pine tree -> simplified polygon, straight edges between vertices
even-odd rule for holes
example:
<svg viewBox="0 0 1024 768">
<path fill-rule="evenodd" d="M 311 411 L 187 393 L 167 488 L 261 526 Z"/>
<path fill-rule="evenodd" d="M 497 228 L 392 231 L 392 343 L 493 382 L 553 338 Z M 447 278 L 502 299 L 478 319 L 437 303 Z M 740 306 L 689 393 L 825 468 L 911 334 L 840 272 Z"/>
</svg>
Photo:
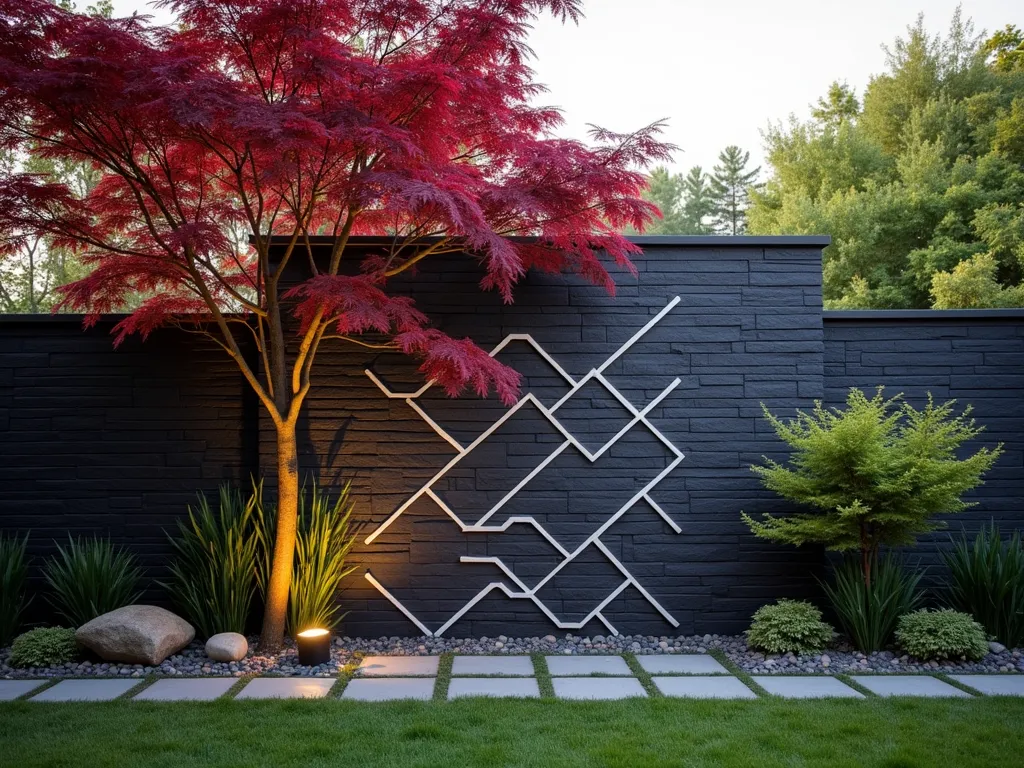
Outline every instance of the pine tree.
<svg viewBox="0 0 1024 768">
<path fill-rule="evenodd" d="M 661 220 L 652 220 L 644 234 L 657 235 L 668 235 L 683 233 L 683 224 L 681 210 L 683 179 L 680 174 L 672 174 L 666 166 L 660 166 L 653 169 L 648 179 L 649 186 L 642 197 L 658 206 L 662 216 Z M 630 234 L 635 234 L 637 230 L 629 230 Z"/>
<path fill-rule="evenodd" d="M 710 188 L 715 203 L 714 214 L 714 228 L 720 233 L 733 235 L 742 234 L 746 228 L 746 219 L 745 212 L 749 204 L 749 188 L 755 185 L 761 167 L 747 171 L 750 154 L 731 144 L 719 154 L 719 164 L 714 166 L 714 173 L 710 180 Z"/>
<path fill-rule="evenodd" d="M 715 211 L 715 203 L 710 186 L 710 179 L 700 166 L 693 166 L 681 181 L 682 208 L 681 213 L 681 234 L 712 234 L 713 230 L 710 224 L 710 220 Z"/>
<path fill-rule="evenodd" d="M 976 448 L 972 454 L 960 448 L 978 436 L 982 430 L 971 418 L 969 405 L 960 416 L 953 413 L 954 400 L 938 405 L 930 397 L 924 410 L 917 410 L 897 396 L 886 400 L 880 387 L 870 400 L 860 389 L 851 388 L 845 409 L 826 408 L 818 401 L 811 412 L 799 412 L 796 419 L 786 422 L 764 409 L 765 416 L 779 438 L 793 451 L 787 465 L 766 458 L 766 464 L 751 466 L 765 487 L 796 504 L 799 511 L 779 517 L 768 515 L 759 520 L 740 514 L 756 537 L 791 545 L 818 544 L 835 551 L 857 551 L 865 585 L 871 585 L 871 572 L 880 547 L 913 544 L 917 535 L 945 527 L 935 515 L 958 513 L 974 504 L 960 499 L 965 492 L 981 484 L 982 478 L 1002 453 L 1002 446 Z"/>
</svg>

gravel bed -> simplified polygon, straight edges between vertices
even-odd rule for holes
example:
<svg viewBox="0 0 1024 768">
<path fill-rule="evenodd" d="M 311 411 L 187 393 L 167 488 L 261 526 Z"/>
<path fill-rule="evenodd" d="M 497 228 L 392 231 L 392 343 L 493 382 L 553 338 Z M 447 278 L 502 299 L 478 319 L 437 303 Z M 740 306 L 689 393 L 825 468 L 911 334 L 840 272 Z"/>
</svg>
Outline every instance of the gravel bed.
<svg viewBox="0 0 1024 768">
<path fill-rule="evenodd" d="M 1024 673 L 1024 649 L 1006 649 L 991 643 L 992 651 L 981 661 L 924 662 L 892 650 L 864 655 L 839 642 L 824 653 L 797 655 L 767 655 L 747 647 L 744 636 L 711 635 L 670 637 L 640 636 L 607 636 L 581 637 L 569 634 L 561 637 L 510 638 L 505 636 L 459 639 L 418 637 L 369 639 L 341 637 L 335 639 L 330 663 L 313 667 L 299 665 L 292 642 L 278 655 L 261 655 L 253 650 L 240 662 L 222 663 L 208 659 L 201 643 L 194 643 L 159 666 L 150 666 L 84 661 L 46 668 L 15 669 L 8 665 L 9 649 L 0 650 L 0 678 L 80 677 L 209 676 L 277 675 L 292 676 L 333 677 L 357 655 L 434 655 L 446 652 L 470 655 L 511 655 L 538 652 L 550 654 L 603 654 L 629 652 L 640 654 L 707 653 L 719 649 L 739 668 L 752 674 L 849 673 Z M 255 637 L 249 639 L 251 649 L 256 643 Z"/>
</svg>

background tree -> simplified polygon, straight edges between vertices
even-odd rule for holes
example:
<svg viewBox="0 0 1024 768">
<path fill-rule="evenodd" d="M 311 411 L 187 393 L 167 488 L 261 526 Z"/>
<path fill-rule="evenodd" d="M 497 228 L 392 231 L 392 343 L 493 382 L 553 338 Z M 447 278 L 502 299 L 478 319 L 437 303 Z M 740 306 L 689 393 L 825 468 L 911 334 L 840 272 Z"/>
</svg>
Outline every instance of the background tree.
<svg viewBox="0 0 1024 768">
<path fill-rule="evenodd" d="M 859 110 L 853 93 L 834 83 L 806 122 L 791 116 L 787 124 L 772 125 L 763 133 L 771 177 L 763 190 L 754 190 L 748 217 L 751 232 L 766 234 L 828 232 L 834 241 L 824 252 L 823 290 L 826 307 L 847 308 L 930 307 L 934 298 L 933 278 L 982 253 L 990 253 L 996 261 L 996 287 L 1010 289 L 1021 284 L 1023 262 L 1015 249 L 1017 213 L 1024 199 L 1024 72 L 1016 53 L 1024 41 L 1013 26 L 985 40 L 957 10 L 945 36 L 930 36 L 921 17 L 886 52 L 887 70 L 871 79 Z M 1020 292 L 987 291 L 993 301 L 1002 302 Z"/>
<path fill-rule="evenodd" d="M 759 166 L 748 172 L 749 152 L 745 152 L 735 145 L 729 145 L 719 155 L 719 163 L 714 166 L 714 171 L 710 181 L 710 189 L 714 204 L 714 226 L 717 232 L 734 235 L 741 234 L 746 230 L 746 210 L 749 205 L 749 196 L 750 188 L 755 185 L 760 170 Z"/>
<path fill-rule="evenodd" d="M 871 399 L 858 389 L 851 388 L 845 409 L 827 409 L 818 401 L 810 413 L 799 412 L 796 418 L 786 422 L 764 409 L 765 416 L 780 439 L 793 451 L 787 465 L 766 458 L 766 464 L 751 467 L 767 488 L 808 510 L 781 517 L 766 516 L 758 521 L 743 513 L 742 518 L 757 537 L 790 545 L 819 544 L 836 551 L 853 551 L 858 554 L 864 583 L 869 587 L 880 546 L 912 545 L 918 535 L 945 527 L 934 515 L 958 513 L 973 505 L 960 499 L 964 493 L 980 484 L 982 476 L 1002 453 L 1002 446 L 980 449 L 960 460 L 956 452 L 983 431 L 970 417 L 970 406 L 959 417 L 953 414 L 954 401 L 935 406 L 930 397 L 926 408 L 917 410 L 897 396 L 886 400 L 880 387 Z"/>
<path fill-rule="evenodd" d="M 661 213 L 661 218 L 653 220 L 646 228 L 644 233 L 654 235 L 665 235 L 680 234 L 684 227 L 682 212 L 682 194 L 683 178 L 678 174 L 673 174 L 666 166 L 658 166 L 652 170 L 648 178 L 648 189 L 643 192 L 644 199 L 654 204 Z M 627 228 L 628 234 L 639 234 L 638 230 L 634 228 Z"/>
<path fill-rule="evenodd" d="M 826 127 L 837 128 L 844 122 L 851 121 L 855 119 L 860 110 L 860 105 L 853 90 L 844 82 L 834 81 L 830 86 L 826 96 L 818 99 L 816 105 L 812 107 L 811 113 L 814 120 L 819 124 Z"/>
<path fill-rule="evenodd" d="M 39 313 L 53 310 L 60 301 L 59 287 L 85 275 L 85 270 L 70 248 L 57 245 L 52 237 L 28 230 L 6 229 L 0 234 L 0 313 Z M 48 157 L 34 156 L 9 148 L 0 148 L 0 174 L 8 177 L 16 173 L 27 173 L 49 178 L 58 184 L 66 185 L 79 199 L 88 194 L 98 181 L 100 174 L 88 163 L 66 159 L 56 160 Z M 102 0 L 85 8 L 85 13 L 110 18 L 114 9 L 109 0 Z M 66 11 L 75 11 L 75 5 L 69 0 L 58 0 L 57 5 Z"/>
<path fill-rule="evenodd" d="M 659 166 L 653 170 L 648 178 L 649 187 L 643 194 L 644 198 L 658 207 L 662 215 L 661 220 L 656 220 L 646 228 L 646 233 L 654 235 L 695 235 L 710 234 L 714 231 L 709 221 L 715 210 L 715 204 L 710 187 L 710 179 L 699 166 L 692 167 L 686 175 L 672 173 L 667 167 Z M 626 228 L 627 234 L 639 234 L 635 228 Z"/>
<path fill-rule="evenodd" d="M 715 210 L 715 202 L 711 188 L 710 179 L 700 166 L 693 166 L 682 180 L 682 221 L 680 234 L 690 234 L 699 235 L 712 234 L 714 230 L 710 222 Z"/>
<path fill-rule="evenodd" d="M 0 177 L 0 229 L 38 233 L 78 252 L 91 273 L 65 288 L 63 305 L 88 312 L 87 325 L 139 294 L 141 304 L 115 328 L 116 341 L 171 324 L 205 334 L 234 361 L 269 416 L 277 436 L 277 526 L 260 645 L 271 650 L 282 642 L 295 543 L 298 494 L 297 420 L 309 390 L 317 351 L 328 339 L 399 351 L 419 358 L 421 373 L 454 396 L 467 388 L 515 402 L 519 377 L 470 341 L 446 336 L 395 289 L 395 280 L 425 259 L 460 253 L 483 267 L 481 286 L 512 302 L 515 283 L 529 268 L 574 272 L 613 291 L 607 262 L 634 270 L 629 257 L 640 251 L 619 233 L 628 225 L 641 230 L 655 208 L 641 198 L 645 166 L 668 160 L 670 148 L 657 140 L 658 125 L 622 135 L 594 128 L 591 145 L 550 135 L 561 119 L 557 110 L 531 105 L 540 90 L 527 63 L 526 31 L 540 12 L 575 22 L 581 9 L 578 0 L 305 0 L 164 0 L 180 23 L 172 28 L 156 28 L 145 18 L 107 19 L 68 12 L 44 0 L 0 0 L 0 148 L 55 160 L 83 162 L 101 172 L 99 183 L 83 198 L 46 176 L 13 172 Z M 390 244 L 366 255 L 349 247 L 352 235 L 387 232 Z M 314 261 L 309 236 L 317 234 L 334 237 L 325 260 Z M 232 232 L 242 228 L 253 234 L 243 249 Z M 284 280 L 302 268 L 308 276 L 290 288 Z M 252 363 L 243 352 L 243 342 L 256 345 Z"/>
<path fill-rule="evenodd" d="M 990 253 L 979 253 L 958 263 L 950 272 L 942 271 L 933 274 L 931 289 L 934 309 L 970 309 L 1000 307 L 1014 307 L 1024 305 L 1024 287 L 1003 288 L 997 280 L 997 263 Z"/>
</svg>

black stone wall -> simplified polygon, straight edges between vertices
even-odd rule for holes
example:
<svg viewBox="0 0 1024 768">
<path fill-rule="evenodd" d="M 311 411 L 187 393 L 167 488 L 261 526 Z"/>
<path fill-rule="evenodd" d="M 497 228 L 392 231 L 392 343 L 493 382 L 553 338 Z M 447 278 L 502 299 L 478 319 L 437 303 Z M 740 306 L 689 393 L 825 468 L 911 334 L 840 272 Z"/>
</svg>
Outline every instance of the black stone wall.
<svg viewBox="0 0 1024 768">
<path fill-rule="evenodd" d="M 752 609 L 775 596 L 808 593 L 822 554 L 810 549 L 793 553 L 751 538 L 737 513 L 780 510 L 780 502 L 760 488 L 748 463 L 780 448 L 761 420 L 760 402 L 778 410 L 803 406 L 824 395 L 819 239 L 687 238 L 685 246 L 649 241 L 636 278 L 619 274 L 617 296 L 574 280 L 532 273 L 517 289 L 514 306 L 478 292 L 479 268 L 463 259 L 428 263 L 405 288 L 446 333 L 471 336 L 489 350 L 510 334 L 529 334 L 576 382 L 595 369 L 678 296 L 678 305 L 603 372 L 610 385 L 640 410 L 678 378 L 679 384 L 649 415 L 650 423 L 686 457 L 649 495 L 682 530 L 677 534 L 638 493 L 670 463 L 673 454 L 644 424 L 637 424 L 594 462 L 570 446 L 488 521 L 499 526 L 512 517 L 532 516 L 570 553 L 607 525 L 599 540 L 680 627 L 674 628 L 632 583 L 601 612 L 620 632 L 736 632 L 746 627 Z M 351 480 L 355 499 L 371 531 L 425 485 L 457 453 L 403 399 L 387 399 L 363 371 L 369 367 L 395 392 L 413 392 L 422 382 L 408 361 L 346 349 L 321 353 L 303 438 L 306 464 L 329 483 Z M 434 500 L 422 496 L 372 544 L 359 546 L 359 561 L 429 629 L 436 630 L 494 581 L 518 587 L 492 563 L 460 563 L 463 556 L 498 558 L 532 590 L 564 558 L 530 526 L 517 523 L 501 534 L 465 532 Z M 533 406 L 521 410 L 431 487 L 463 522 L 474 523 L 565 440 Z M 622 571 L 593 542 L 537 592 L 538 599 L 563 621 L 581 623 L 625 580 Z M 557 410 L 558 422 L 594 452 L 631 421 L 611 391 L 592 379 Z M 546 634 L 555 628 L 535 603 L 492 592 L 446 632 L 453 635 Z M 452 401 L 432 390 L 417 402 L 463 446 L 473 441 L 505 412 L 496 402 L 468 398 Z M 354 579 L 346 597 L 351 632 L 405 634 L 415 627 L 367 581 Z M 523 389 L 550 407 L 572 389 L 531 346 L 516 340 L 499 356 L 524 374 Z M 267 419 L 260 429 L 263 466 L 273 466 L 273 431 Z M 607 626 L 594 617 L 579 632 L 608 633 Z"/>
<path fill-rule="evenodd" d="M 1005 441 L 1008 450 L 979 496 L 968 523 L 994 516 L 1007 526 L 1021 524 L 1024 385 L 1024 313 L 886 315 L 821 313 L 819 238 L 648 238 L 637 278 L 619 274 L 616 298 L 573 279 L 530 274 L 510 307 L 478 289 L 479 267 L 467 258 L 428 263 L 404 287 L 444 330 L 492 348 L 509 334 L 529 334 L 575 383 L 600 368 L 610 387 L 593 378 L 566 399 L 573 385 L 524 340 L 512 341 L 499 356 L 523 374 L 523 390 L 554 411 L 557 427 L 533 404 L 525 405 L 444 474 L 457 452 L 402 398 L 387 398 L 364 371 L 370 369 L 394 392 L 412 392 L 422 384 L 412 363 L 394 356 L 349 348 L 325 348 L 299 432 L 304 469 L 326 486 L 349 482 L 366 537 L 438 474 L 431 491 L 465 524 L 472 525 L 566 440 L 566 431 L 593 453 L 623 432 L 593 463 L 571 444 L 489 518 L 488 525 L 502 526 L 512 518 L 531 517 L 574 558 L 536 592 L 540 601 L 563 622 L 582 622 L 610 597 L 600 614 L 621 633 L 741 632 L 754 609 L 776 597 L 813 595 L 824 557 L 813 548 L 794 550 L 763 543 L 750 536 L 737 513 L 784 510 L 785 504 L 760 488 L 748 465 L 764 456 L 785 457 L 761 416 L 760 402 L 783 414 L 819 398 L 840 402 L 849 386 L 872 388 L 881 382 L 916 399 L 927 391 L 972 402 L 991 439 Z M 113 351 L 107 327 L 83 333 L 75 319 L 0 319 L 0 529 L 32 530 L 33 552 L 43 555 L 68 532 L 107 533 L 139 552 L 152 575 L 160 577 L 169 552 L 161 529 L 169 529 L 196 493 L 273 466 L 273 430 L 228 360 L 201 338 L 169 330 Z M 516 593 L 541 583 L 564 558 L 532 525 L 511 522 L 504 532 L 466 532 L 425 493 L 374 540 L 356 547 L 357 570 L 344 593 L 347 634 L 360 635 L 419 634 L 419 629 L 362 576 L 367 570 L 428 628 L 435 631 L 494 582 Z M 607 634 L 607 625 L 594 615 L 581 629 L 558 630 L 534 602 L 491 590 L 445 632 L 448 636 L 564 633 Z M 507 412 L 497 402 L 470 397 L 453 401 L 431 389 L 416 402 L 453 440 L 466 447 Z M 681 531 L 678 534 L 641 494 L 675 457 L 670 448 L 616 399 L 616 393 L 641 410 L 680 380 L 647 417 L 650 425 L 686 456 L 648 494 Z M 678 295 L 680 300 L 650 331 L 604 369 L 602 364 Z M 935 541 L 919 546 L 923 558 L 934 561 Z M 648 599 L 648 595 L 679 623 L 674 628 Z M 503 575 L 496 558 L 516 576 Z"/>
<path fill-rule="evenodd" d="M 985 483 L 968 496 L 978 506 L 947 519 L 949 530 L 924 536 L 906 555 L 910 562 L 919 562 L 926 570 L 926 580 L 935 583 L 942 577 L 944 567 L 938 549 L 965 528 L 973 536 L 979 526 L 993 520 L 1007 531 L 1024 525 L 1024 310 L 966 311 L 825 312 L 825 388 L 827 401 L 841 405 L 850 386 L 869 391 L 884 383 L 888 395 L 902 394 L 915 407 L 923 407 L 930 393 L 936 401 L 957 400 L 958 409 L 970 404 L 977 422 L 985 426 L 985 433 L 965 450 L 1003 442 L 1005 452 L 985 478 Z"/>
<path fill-rule="evenodd" d="M 83 331 L 80 318 L 0 316 L 0 530 L 31 533 L 30 550 L 38 563 L 71 535 L 107 535 L 134 550 L 149 573 L 160 577 L 169 552 L 163 530 L 171 530 L 199 490 L 216 491 L 219 482 L 244 478 L 255 464 L 255 425 L 252 399 L 243 389 L 241 375 L 217 348 L 195 336 L 171 330 L 154 333 L 146 343 L 132 338 L 114 351 L 110 332 L 114 321 L 103 321 L 93 330 Z M 45 602 L 38 597 L 31 608 L 38 617 L 45 611 Z M 161 601 L 162 593 L 152 586 L 146 598 Z"/>
</svg>

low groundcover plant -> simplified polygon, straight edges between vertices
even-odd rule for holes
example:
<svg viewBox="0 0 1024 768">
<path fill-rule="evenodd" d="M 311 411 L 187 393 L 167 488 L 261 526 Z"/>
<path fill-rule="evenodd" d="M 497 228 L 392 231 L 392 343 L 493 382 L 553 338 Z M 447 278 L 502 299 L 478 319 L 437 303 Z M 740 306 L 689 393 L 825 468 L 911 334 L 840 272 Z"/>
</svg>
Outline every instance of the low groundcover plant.
<svg viewBox="0 0 1024 768">
<path fill-rule="evenodd" d="M 936 660 L 965 658 L 976 661 L 984 657 L 988 651 L 988 646 L 983 628 L 970 615 L 949 609 L 931 611 L 924 609 L 901 617 L 896 634 L 897 643 L 908 653 L 922 660 Z"/>
<path fill-rule="evenodd" d="M 66 628 L 37 628 L 24 633 L 14 640 L 9 661 L 11 666 L 20 668 L 53 666 L 75 660 L 80 656 L 80 650 L 75 638 L 75 630 Z"/>
<path fill-rule="evenodd" d="M 821 650 L 833 637 L 833 627 L 821 620 L 822 612 L 808 602 L 783 599 L 774 604 L 762 606 L 754 615 L 750 629 L 746 632 L 749 645 L 772 653 L 807 653 Z"/>
</svg>

